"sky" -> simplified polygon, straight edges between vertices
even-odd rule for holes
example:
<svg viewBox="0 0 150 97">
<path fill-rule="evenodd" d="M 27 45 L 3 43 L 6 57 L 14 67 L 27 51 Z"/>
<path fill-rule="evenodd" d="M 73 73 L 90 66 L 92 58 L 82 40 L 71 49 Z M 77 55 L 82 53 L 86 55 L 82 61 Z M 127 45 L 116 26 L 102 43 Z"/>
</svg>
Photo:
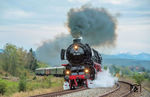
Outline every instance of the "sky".
<svg viewBox="0 0 150 97">
<path fill-rule="evenodd" d="M 69 33 L 65 24 L 67 21 L 67 12 L 72 8 L 78 8 L 86 4 L 95 7 L 106 8 L 111 14 L 117 18 L 117 32 L 118 36 L 116 46 L 115 48 L 111 50 L 111 53 L 142 53 L 140 52 L 150 53 L 150 5 L 150 0 L 0 0 L 0 48 L 4 47 L 6 43 L 10 43 L 15 45 L 19 47 L 23 47 L 27 49 L 33 48 L 35 51 L 38 46 L 40 46 L 43 41 L 51 39 L 51 40 L 55 39 L 55 36 L 59 35 L 62 33 L 69 34 Z"/>
</svg>

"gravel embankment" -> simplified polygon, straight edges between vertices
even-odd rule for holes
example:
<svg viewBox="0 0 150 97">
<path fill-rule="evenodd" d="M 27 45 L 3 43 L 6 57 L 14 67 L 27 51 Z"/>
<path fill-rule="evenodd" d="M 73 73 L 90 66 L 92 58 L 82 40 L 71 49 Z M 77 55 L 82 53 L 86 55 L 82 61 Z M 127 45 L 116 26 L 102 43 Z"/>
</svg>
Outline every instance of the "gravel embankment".
<svg viewBox="0 0 150 97">
<path fill-rule="evenodd" d="M 111 88 L 98 88 L 90 89 L 82 91 L 69 94 L 67 94 L 59 97 L 97 97 L 106 93 L 107 92 L 111 91 L 111 90 L 116 88 L 116 86 L 115 86 Z"/>
<path fill-rule="evenodd" d="M 148 90 L 143 89 L 142 92 L 143 93 L 137 92 L 133 93 L 127 97 L 150 97 L 150 92 L 146 91 Z"/>
<path fill-rule="evenodd" d="M 140 96 L 141 97 L 150 97 L 150 92 L 146 90 L 143 88 L 142 87 L 142 92 Z"/>
</svg>

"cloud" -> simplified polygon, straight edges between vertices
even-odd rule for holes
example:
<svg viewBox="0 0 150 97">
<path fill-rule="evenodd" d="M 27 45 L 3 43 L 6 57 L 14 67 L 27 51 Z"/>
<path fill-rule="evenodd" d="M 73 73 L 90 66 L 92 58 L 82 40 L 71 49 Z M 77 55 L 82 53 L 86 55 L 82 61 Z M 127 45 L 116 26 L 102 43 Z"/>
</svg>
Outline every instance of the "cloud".
<svg viewBox="0 0 150 97">
<path fill-rule="evenodd" d="M 8 19 L 12 19 L 17 18 L 15 19 L 22 18 L 30 18 L 35 14 L 33 12 L 29 12 L 22 10 L 19 9 L 15 10 L 8 10 L 4 12 L 3 17 Z"/>
<path fill-rule="evenodd" d="M 129 11 L 123 11 L 123 13 L 130 14 L 139 14 L 150 15 L 150 11 L 146 11 L 148 10 L 144 11 L 132 10 L 134 11 L 127 10 Z"/>
<path fill-rule="evenodd" d="M 123 52 L 122 53 L 124 52 L 135 53 L 140 53 L 145 52 L 150 53 L 150 46 L 146 43 L 144 43 L 133 41 L 128 42 L 126 41 L 123 42 L 122 40 L 117 47 L 113 52 L 117 51 L 115 52 L 117 53 L 121 52 L 119 53 Z"/>
<path fill-rule="evenodd" d="M 118 19 L 118 23 L 119 27 L 118 32 L 119 37 L 118 38 L 118 47 L 116 48 L 117 52 L 124 51 L 131 51 L 136 52 L 139 51 L 150 52 L 150 51 L 146 49 L 149 48 L 150 40 L 149 38 L 150 34 L 149 35 L 150 27 L 150 0 L 64 0 L 60 3 L 59 0 L 45 0 L 47 1 L 40 0 L 37 2 L 34 0 L 27 1 L 27 0 L 20 1 L 14 0 L 13 2 L 11 1 L 1 0 L 0 7 L 0 39 L 1 45 L 5 44 L 7 42 L 11 42 L 17 44 L 22 45 L 26 48 L 34 47 L 36 48 L 35 44 L 38 45 L 41 41 L 49 39 L 53 39 L 55 35 L 59 34 L 62 32 L 66 32 L 67 34 L 67 30 L 64 26 L 65 21 L 66 23 L 66 17 L 67 13 L 70 8 L 80 7 L 82 5 L 86 3 L 90 3 L 95 7 L 103 7 L 107 9 L 112 13 L 114 14 L 116 13 L 120 13 L 121 15 Z M 133 48 L 135 48 L 139 49 L 137 51 Z"/>
<path fill-rule="evenodd" d="M 115 5 L 128 3 L 132 0 L 98 0 L 99 2 L 108 3 L 115 4 Z"/>
<path fill-rule="evenodd" d="M 112 7 L 115 8 L 119 7 L 122 8 L 126 7 L 127 8 L 132 7 L 133 8 L 139 6 L 137 7 L 142 7 L 149 6 L 150 0 L 68 0 L 69 2 L 74 3 L 78 3 L 78 4 L 82 3 L 86 4 L 84 3 L 89 3 L 93 4 L 97 6 L 106 6 L 112 8 Z"/>
<path fill-rule="evenodd" d="M 150 38 L 149 40 L 150 32 L 149 34 L 150 27 L 149 29 L 150 25 L 149 23 L 149 25 L 147 24 L 142 25 L 138 24 L 130 24 L 130 23 L 130 22 L 126 20 L 126 23 L 126 24 L 122 24 L 118 26 L 118 34 L 119 32 L 117 44 L 116 50 L 115 48 L 113 52 L 115 53 L 122 52 L 138 53 L 143 52 L 150 52 Z M 128 25 L 127 23 L 129 23 Z"/>
<path fill-rule="evenodd" d="M 85 3 L 91 1 L 89 0 L 67 0 L 70 2 L 76 2 Z"/>
<path fill-rule="evenodd" d="M 127 3 L 128 3 L 132 0 L 68 0 L 69 2 L 73 2 L 86 3 L 90 2 L 90 3 L 94 2 L 99 3 L 107 3 L 117 5 Z"/>
<path fill-rule="evenodd" d="M 32 46 L 35 50 L 40 44 L 41 46 L 41 42 L 47 40 L 52 39 L 50 40 L 54 39 L 56 35 L 63 33 L 67 34 L 67 31 L 65 27 L 61 25 L 52 25 L 48 24 L 50 25 L 44 24 L 19 24 L 15 25 L 1 25 L 0 28 L 0 36 L 1 46 L 7 44 L 5 43 L 10 43 L 14 44 L 18 46 L 23 46 L 27 49 L 31 48 Z"/>
</svg>

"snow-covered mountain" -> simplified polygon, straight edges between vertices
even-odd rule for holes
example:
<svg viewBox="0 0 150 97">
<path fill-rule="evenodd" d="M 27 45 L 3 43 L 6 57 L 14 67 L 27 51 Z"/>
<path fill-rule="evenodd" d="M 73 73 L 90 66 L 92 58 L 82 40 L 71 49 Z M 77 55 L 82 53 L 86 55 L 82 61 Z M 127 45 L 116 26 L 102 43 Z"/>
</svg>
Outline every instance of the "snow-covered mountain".
<svg viewBox="0 0 150 97">
<path fill-rule="evenodd" d="M 125 53 L 123 54 L 109 55 L 102 54 L 103 62 L 103 64 L 112 64 L 126 66 L 138 66 L 143 67 L 148 70 L 150 70 L 150 54 L 144 53 L 136 54 L 136 55 Z"/>
<path fill-rule="evenodd" d="M 3 53 L 3 49 L 0 49 L 0 53 Z"/>
<path fill-rule="evenodd" d="M 110 55 L 108 55 L 102 54 L 103 58 L 109 59 L 107 58 L 115 59 L 113 58 L 117 59 L 115 58 L 119 59 L 117 58 L 122 59 L 130 59 L 143 60 L 149 60 L 150 62 L 150 54 L 146 53 L 135 54 L 123 53 L 122 54 Z"/>
</svg>

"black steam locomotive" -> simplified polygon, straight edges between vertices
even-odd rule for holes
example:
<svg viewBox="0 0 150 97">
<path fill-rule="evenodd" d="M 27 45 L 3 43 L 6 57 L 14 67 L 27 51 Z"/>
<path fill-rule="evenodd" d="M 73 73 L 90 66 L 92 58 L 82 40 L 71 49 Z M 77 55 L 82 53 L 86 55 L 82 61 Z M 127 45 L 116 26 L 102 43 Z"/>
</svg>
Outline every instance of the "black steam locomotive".
<svg viewBox="0 0 150 97">
<path fill-rule="evenodd" d="M 65 76 L 65 81 L 69 83 L 70 90 L 71 89 L 81 86 L 85 86 L 88 87 L 88 79 L 90 80 L 94 80 L 96 77 L 97 72 L 100 72 L 101 70 L 101 66 L 102 58 L 100 54 L 95 50 L 91 48 L 88 44 L 85 44 L 81 43 L 81 39 L 74 39 L 73 42 L 66 50 L 64 49 L 61 50 L 61 59 L 64 60 L 68 60 L 68 64 L 61 64 L 66 67 L 65 72 L 64 70 Z"/>
</svg>

